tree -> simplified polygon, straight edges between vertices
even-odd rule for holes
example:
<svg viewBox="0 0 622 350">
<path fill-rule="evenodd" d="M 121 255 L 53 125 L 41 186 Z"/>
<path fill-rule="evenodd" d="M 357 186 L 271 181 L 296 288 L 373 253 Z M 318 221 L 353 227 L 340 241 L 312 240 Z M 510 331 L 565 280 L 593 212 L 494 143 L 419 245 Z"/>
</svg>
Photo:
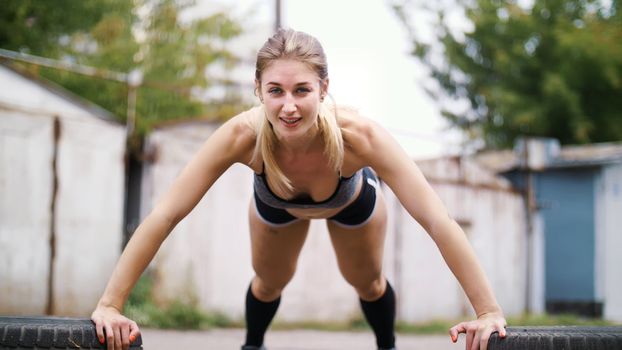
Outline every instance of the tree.
<svg viewBox="0 0 622 350">
<path fill-rule="evenodd" d="M 186 22 L 180 21 L 180 12 L 193 5 L 193 1 L 175 0 L 61 0 L 52 2 L 9 0 L 6 7 L 0 7 L 0 33 L 11 33 L 7 35 L 0 34 L 0 47 L 73 62 L 89 66 L 121 72 L 139 69 L 144 73 L 144 83 L 138 91 L 137 110 L 137 131 L 142 134 L 158 123 L 169 119 L 200 117 L 223 119 L 230 117 L 246 106 L 233 81 L 212 78 L 207 69 L 219 66 L 223 76 L 240 61 L 227 47 L 229 41 L 242 33 L 242 27 L 225 13 L 217 13 L 207 18 Z M 30 70 L 113 112 L 121 122 L 125 122 L 128 92 L 125 84 L 87 77 L 65 71 L 30 66 Z M 227 91 L 223 96 L 209 99 L 204 97 L 206 91 L 215 85 Z M 139 10 L 145 10 L 146 15 L 138 16 Z"/>
<path fill-rule="evenodd" d="M 224 13 L 217 13 L 205 18 L 182 24 L 179 19 L 179 13 L 193 3 L 188 1 L 184 2 L 171 0 L 145 1 L 150 8 L 149 14 L 144 22 L 145 38 L 141 48 L 142 68 L 148 86 L 140 90 L 138 109 L 143 128 L 152 123 L 177 117 L 201 116 L 210 113 L 214 119 L 227 119 L 245 107 L 239 89 L 230 89 L 236 84 L 231 80 L 221 80 L 207 74 L 208 67 L 218 66 L 224 75 L 239 63 L 239 58 L 227 49 L 227 42 L 242 33 L 242 27 Z M 202 95 L 215 84 L 225 88 L 226 92 L 220 99 L 207 104 L 199 99 Z"/>
<path fill-rule="evenodd" d="M 408 29 L 413 43 L 413 53 L 429 70 L 434 83 L 425 87 L 433 97 L 452 101 L 443 105 L 443 114 L 452 124 L 465 130 L 472 139 L 483 140 L 488 147 L 509 147 L 519 135 L 555 137 L 565 144 L 613 141 L 622 140 L 622 6 L 620 1 L 605 2 L 594 0 L 548 0 L 534 1 L 530 7 L 517 0 L 474 0 L 470 2 L 456 0 L 435 8 L 429 5 L 407 1 L 392 4 L 396 13 Z M 420 27 L 411 21 L 414 11 L 423 11 L 433 18 L 434 38 L 426 42 L 420 34 Z M 464 31 L 452 27 L 448 18 L 455 15 L 455 8 L 461 8 L 471 28 Z M 456 100 L 468 102 L 466 108 L 458 110 Z"/>
<path fill-rule="evenodd" d="M 86 33 L 101 21 L 105 15 L 124 16 L 131 16 L 133 6 L 131 1 L 123 0 L 86 0 L 82 1 L 70 0 L 41 1 L 35 0 L 5 0 L 0 7 L 0 47 L 11 50 L 20 51 L 32 54 L 53 57 L 57 57 L 60 47 L 58 43 L 75 33 Z"/>
</svg>

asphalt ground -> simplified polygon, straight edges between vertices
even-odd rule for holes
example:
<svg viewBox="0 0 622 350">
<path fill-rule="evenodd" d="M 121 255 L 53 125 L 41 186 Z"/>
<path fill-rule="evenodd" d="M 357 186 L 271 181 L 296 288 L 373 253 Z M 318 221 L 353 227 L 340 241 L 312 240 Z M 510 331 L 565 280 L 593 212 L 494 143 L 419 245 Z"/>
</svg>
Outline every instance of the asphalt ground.
<svg viewBox="0 0 622 350">
<path fill-rule="evenodd" d="M 264 343 L 269 350 L 376 350 L 374 335 L 370 332 L 335 332 L 308 330 L 290 330 L 286 331 L 268 331 Z M 149 329 L 141 329 L 143 336 L 143 345 L 145 350 L 196 349 L 239 349 L 244 340 L 245 333 L 243 329 L 216 329 L 204 331 L 184 331 Z M 461 350 L 465 348 L 464 337 L 454 344 L 448 335 L 427 335 L 397 334 L 397 350 Z"/>
</svg>

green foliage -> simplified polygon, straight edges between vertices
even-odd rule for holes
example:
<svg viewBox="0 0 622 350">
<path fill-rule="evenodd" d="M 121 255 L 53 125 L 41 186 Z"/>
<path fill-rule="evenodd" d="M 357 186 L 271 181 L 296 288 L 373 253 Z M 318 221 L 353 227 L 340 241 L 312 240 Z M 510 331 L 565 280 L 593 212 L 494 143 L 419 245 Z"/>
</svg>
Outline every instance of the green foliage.
<svg viewBox="0 0 622 350">
<path fill-rule="evenodd" d="M 590 326 L 605 326 L 620 325 L 613 322 L 600 319 L 584 318 L 579 316 L 568 314 L 559 315 L 537 314 L 526 314 L 507 318 L 508 326 L 562 326 L 567 325 Z M 346 322 L 290 322 L 286 323 L 277 321 L 272 327 L 272 329 L 279 330 L 304 329 L 312 329 L 326 331 L 343 331 L 354 332 L 363 331 L 367 332 L 371 329 L 363 317 L 357 316 Z M 455 320 L 445 319 L 440 319 L 417 323 L 411 323 L 400 321 L 396 322 L 396 332 L 406 334 L 446 334 L 452 326 L 468 319 L 469 317 Z"/>
<path fill-rule="evenodd" d="M 418 334 L 447 334 L 449 329 L 454 325 L 459 323 L 461 321 L 437 320 L 433 320 L 426 322 L 422 323 L 418 323 L 396 322 L 396 331 L 401 333 Z"/>
<path fill-rule="evenodd" d="M 59 0 L 49 1 L 27 0 L 3 0 L 0 9 L 0 47 L 11 50 L 22 51 L 33 54 L 55 56 L 59 51 L 59 42 L 63 37 L 73 34 L 83 34 L 89 32 L 91 28 L 102 22 L 106 16 L 131 16 L 132 2 L 125 0 Z"/>
<path fill-rule="evenodd" d="M 135 321 L 142 327 L 185 329 L 198 329 L 244 327 L 241 320 L 232 320 L 222 313 L 204 313 L 198 309 L 195 302 L 183 302 L 177 299 L 165 306 L 158 306 L 153 300 L 151 293 L 153 286 L 153 278 L 151 274 L 145 272 L 136 284 L 127 300 L 124 311 L 127 316 Z M 543 326 L 564 325 L 601 326 L 620 325 L 613 322 L 600 319 L 586 318 L 568 314 L 557 315 L 539 314 L 525 314 L 518 316 L 506 318 L 509 326 Z M 328 331 L 369 331 L 370 327 L 363 318 L 358 315 L 345 322 L 282 322 L 277 319 L 272 328 L 276 330 L 309 329 Z M 400 333 L 419 334 L 446 334 L 450 327 L 464 320 L 452 320 L 440 319 L 419 323 L 410 323 L 398 321 L 396 325 L 396 331 Z"/>
<path fill-rule="evenodd" d="M 142 327 L 146 327 L 176 329 L 207 329 L 215 327 L 223 328 L 238 325 L 221 313 L 217 313 L 207 314 L 198 309 L 196 302 L 183 302 L 180 300 L 175 300 L 164 306 L 158 306 L 153 300 L 151 293 L 153 286 L 153 280 L 151 275 L 147 273 L 142 276 L 137 283 L 131 293 L 126 303 L 124 312 L 128 317 L 136 322 Z"/>
<path fill-rule="evenodd" d="M 456 110 L 456 102 L 443 105 L 443 114 L 454 125 L 463 129 L 474 139 L 483 139 L 489 147 L 508 147 L 520 135 L 556 137 L 563 143 L 584 143 L 622 140 L 622 37 L 622 6 L 620 1 L 606 2 L 594 0 L 548 0 L 536 1 L 527 9 L 514 0 L 483 0 L 442 2 L 443 6 L 434 7 L 426 3 L 405 0 L 393 3 L 396 13 L 409 30 L 413 43 L 413 54 L 429 68 L 434 85 L 426 87 L 434 98 L 469 101 L 467 110 Z M 434 37 L 430 43 L 421 37 L 418 23 L 411 20 L 411 16 L 415 11 L 426 12 L 433 19 Z M 473 27 L 465 31 L 458 30 L 449 19 L 460 8 L 464 9 L 464 15 Z"/>
<path fill-rule="evenodd" d="M 219 66 L 220 75 L 227 77 L 240 60 L 228 48 L 228 42 L 242 33 L 242 27 L 225 13 L 217 13 L 205 18 L 184 22 L 180 21 L 180 12 L 193 5 L 193 1 L 173 0 L 85 0 L 27 1 L 9 0 L 0 7 L 0 47 L 12 50 L 19 50 L 47 57 L 66 60 L 93 67 L 125 73 L 138 68 L 144 75 L 143 83 L 137 93 L 136 116 L 138 133 L 143 134 L 162 121 L 183 118 L 227 119 L 247 107 L 236 84 L 229 79 L 218 79 L 208 74 L 210 67 Z M 126 120 L 128 91 L 126 84 L 88 77 L 65 71 L 47 68 L 28 67 L 30 71 L 58 83 L 69 90 L 111 111 L 122 123 Z M 217 87 L 225 91 L 224 96 L 205 98 L 206 90 Z"/>
</svg>

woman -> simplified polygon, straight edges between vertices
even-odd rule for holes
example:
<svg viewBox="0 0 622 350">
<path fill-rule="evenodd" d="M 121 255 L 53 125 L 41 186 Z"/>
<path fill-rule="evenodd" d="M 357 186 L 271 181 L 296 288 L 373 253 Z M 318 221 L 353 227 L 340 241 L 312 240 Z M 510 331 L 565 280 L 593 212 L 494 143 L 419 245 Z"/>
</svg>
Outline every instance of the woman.
<svg viewBox="0 0 622 350">
<path fill-rule="evenodd" d="M 178 177 L 170 189 L 136 231 L 124 251 L 92 316 L 100 341 L 104 342 L 104 329 L 109 349 L 127 349 L 139 332 L 138 326 L 120 313 L 131 289 L 171 230 L 189 213 L 210 187 L 232 164 L 239 162 L 254 170 L 254 197 L 249 208 L 253 268 L 256 274 L 247 290 L 246 305 L 247 336 L 242 349 L 263 349 L 264 335 L 278 307 L 282 290 L 293 277 L 297 259 L 306 237 L 310 219 L 326 219 L 341 273 L 358 293 L 364 315 L 374 331 L 379 349 L 394 349 L 395 297 L 391 286 L 382 274 L 382 259 L 386 225 L 386 209 L 382 193 L 378 189 L 377 175 L 392 189 L 408 212 L 422 225 L 434 240 L 447 263 L 463 287 L 477 314 L 477 320 L 458 324 L 449 330 L 454 343 L 461 332 L 467 334 L 467 349 L 486 349 L 489 334 L 496 331 L 505 337 L 505 320 L 483 272 L 463 232 L 446 210 L 417 167 L 389 134 L 374 122 L 361 117 L 354 111 L 324 103 L 329 85 L 326 57 L 319 42 L 307 34 L 290 30 L 280 30 L 259 50 L 256 67 L 256 91 L 262 105 L 232 118 L 212 135 Z"/>
</svg>

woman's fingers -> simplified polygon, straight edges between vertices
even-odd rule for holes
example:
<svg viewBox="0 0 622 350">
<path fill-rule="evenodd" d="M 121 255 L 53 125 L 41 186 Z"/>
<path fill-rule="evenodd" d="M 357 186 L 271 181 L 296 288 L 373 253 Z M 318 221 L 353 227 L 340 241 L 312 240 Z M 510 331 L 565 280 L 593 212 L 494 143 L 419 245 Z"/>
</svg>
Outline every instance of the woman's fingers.
<svg viewBox="0 0 622 350">
<path fill-rule="evenodd" d="M 133 343 L 136 339 L 140 333 L 139 327 L 138 326 L 136 322 L 132 321 L 130 321 L 130 333 L 129 337 L 130 343 Z"/>
<path fill-rule="evenodd" d="M 498 331 L 499 335 L 501 338 L 505 338 L 507 335 L 506 329 L 505 328 L 505 324 L 502 324 L 498 326 Z"/>
<path fill-rule="evenodd" d="M 450 328 L 449 333 L 453 342 L 456 342 L 460 333 L 466 333 L 466 339 L 465 350 L 487 350 L 487 345 L 492 333 L 497 332 L 499 333 L 499 337 L 503 338 L 507 335 L 505 327 L 506 326 L 506 322 L 502 315 L 498 313 L 496 314 L 489 314 L 485 316 L 481 316 L 476 320 L 472 321 L 462 322 Z"/>
<path fill-rule="evenodd" d="M 495 324 L 481 325 L 476 329 L 474 338 L 470 348 L 470 350 L 487 350 L 488 342 L 491 336 L 495 332 L 499 332 L 499 337 L 503 338 L 507 336 L 504 323 L 497 323 Z"/>
<path fill-rule="evenodd" d="M 460 333 L 466 333 L 465 322 L 462 322 L 457 325 L 453 326 L 449 331 L 449 334 L 451 338 L 454 343 L 458 340 L 458 337 Z"/>
<path fill-rule="evenodd" d="M 105 331 L 106 335 L 105 334 L 107 346 L 107 350 L 115 350 L 114 347 L 114 333 L 113 328 L 110 323 L 111 322 L 106 322 L 104 326 Z"/>
<path fill-rule="evenodd" d="M 127 350 L 129 349 L 130 339 L 130 327 L 129 322 L 123 322 L 120 329 L 121 337 L 122 348 L 123 350 Z"/>
<path fill-rule="evenodd" d="M 106 348 L 109 350 L 129 350 L 130 344 L 134 342 L 140 333 L 138 325 L 133 321 L 120 314 L 116 309 L 103 307 L 95 310 L 92 315 L 91 318 L 95 325 L 98 340 L 102 343 L 106 342 Z"/>
<path fill-rule="evenodd" d="M 114 335 L 114 350 L 122 350 L 122 344 L 121 329 L 118 323 L 113 327 Z"/>
<path fill-rule="evenodd" d="M 98 340 L 102 345 L 105 341 L 105 340 L 103 328 L 104 328 L 102 319 L 98 317 L 95 317 L 91 319 L 95 324 L 96 332 L 97 338 L 98 336 Z"/>
<path fill-rule="evenodd" d="M 492 326 L 479 326 L 475 334 L 474 340 L 472 345 L 471 350 L 486 350 L 487 348 L 489 337 L 493 330 Z"/>
<path fill-rule="evenodd" d="M 472 350 L 472 345 L 473 345 L 477 327 L 475 326 L 471 323 L 470 323 L 465 327 L 467 328 L 466 333 L 466 342 L 465 349 L 468 350 Z"/>
</svg>

